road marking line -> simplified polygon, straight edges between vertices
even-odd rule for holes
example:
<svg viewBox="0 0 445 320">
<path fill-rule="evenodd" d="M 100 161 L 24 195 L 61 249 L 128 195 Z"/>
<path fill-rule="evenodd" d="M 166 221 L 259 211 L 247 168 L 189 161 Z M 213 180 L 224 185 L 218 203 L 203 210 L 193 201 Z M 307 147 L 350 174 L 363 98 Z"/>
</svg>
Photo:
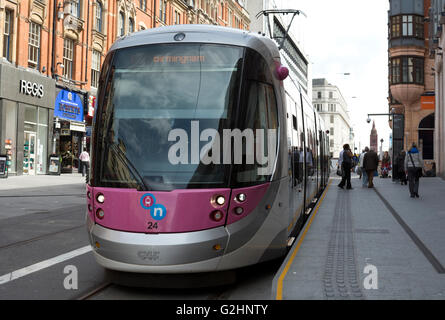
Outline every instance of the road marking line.
<svg viewBox="0 0 445 320">
<path fill-rule="evenodd" d="M 9 282 L 28 275 L 41 270 L 52 266 L 59 263 L 89 252 L 93 250 L 90 245 L 83 247 L 61 255 L 43 261 L 14 271 L 10 273 L 0 276 L 0 285 L 5 284 Z"/>
<path fill-rule="evenodd" d="M 281 274 L 278 280 L 277 289 L 276 300 L 282 300 L 282 296 L 283 282 L 286 275 L 304 239 L 306 234 L 310 227 L 316 215 L 321 204 L 322 203 L 333 180 L 331 178 L 323 194 L 318 203 L 314 212 L 313 212 L 311 217 L 299 241 L 296 246 L 296 247 Z"/>
</svg>

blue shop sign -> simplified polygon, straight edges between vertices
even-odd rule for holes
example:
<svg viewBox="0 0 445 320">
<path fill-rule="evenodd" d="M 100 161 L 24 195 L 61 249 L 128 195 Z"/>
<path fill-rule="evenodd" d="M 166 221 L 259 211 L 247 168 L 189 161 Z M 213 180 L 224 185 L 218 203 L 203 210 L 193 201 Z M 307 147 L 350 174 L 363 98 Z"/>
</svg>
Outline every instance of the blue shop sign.
<svg viewBox="0 0 445 320">
<path fill-rule="evenodd" d="M 61 90 L 57 96 L 55 103 L 54 116 L 63 119 L 71 120 L 81 122 L 83 122 L 84 116 L 82 100 L 79 95 L 73 92 L 65 90 Z"/>
</svg>

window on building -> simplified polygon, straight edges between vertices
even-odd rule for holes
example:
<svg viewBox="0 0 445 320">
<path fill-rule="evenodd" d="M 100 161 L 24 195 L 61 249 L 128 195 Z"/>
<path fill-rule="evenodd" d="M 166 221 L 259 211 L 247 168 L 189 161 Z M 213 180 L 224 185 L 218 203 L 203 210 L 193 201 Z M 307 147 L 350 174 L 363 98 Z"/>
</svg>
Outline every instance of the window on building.
<svg viewBox="0 0 445 320">
<path fill-rule="evenodd" d="M 329 99 L 333 99 L 333 92 L 329 92 Z"/>
<path fill-rule="evenodd" d="M 70 39 L 64 39 L 63 56 L 63 61 L 64 67 L 63 72 L 63 76 L 69 79 L 73 79 L 74 49 L 74 41 Z"/>
<path fill-rule="evenodd" d="M 30 21 L 29 26 L 29 35 L 28 66 L 31 68 L 35 69 L 39 69 L 40 57 L 40 43 L 41 27 L 40 25 Z"/>
<path fill-rule="evenodd" d="M 390 20 L 390 34 L 391 38 L 406 37 L 414 37 L 424 39 L 424 25 L 423 16 L 415 15 L 398 15 L 396 16 L 392 16 Z"/>
<path fill-rule="evenodd" d="M 129 20 L 129 33 L 135 32 L 134 31 L 134 22 L 133 18 L 130 17 Z"/>
<path fill-rule="evenodd" d="M 5 57 L 8 61 L 12 61 L 12 49 L 11 45 L 12 45 L 13 23 L 13 12 L 10 10 L 5 10 L 5 22 L 4 26 L 3 47 L 3 57 Z"/>
<path fill-rule="evenodd" d="M 229 9 L 228 12 L 228 26 L 232 27 L 232 10 Z"/>
<path fill-rule="evenodd" d="M 336 112 L 336 104 L 329 104 L 328 107 L 328 111 L 331 112 Z"/>
<path fill-rule="evenodd" d="M 390 80 L 392 85 L 397 84 L 404 83 L 411 84 L 409 83 L 418 84 L 424 84 L 424 58 L 404 56 L 405 57 L 397 57 L 391 59 L 390 68 Z"/>
<path fill-rule="evenodd" d="M 321 99 L 322 97 L 322 96 L 321 92 L 317 92 L 317 99 Z"/>
<path fill-rule="evenodd" d="M 118 36 L 123 37 L 125 33 L 125 17 L 123 12 L 120 12 L 119 15 L 118 28 L 119 28 L 118 32 Z"/>
<path fill-rule="evenodd" d="M 330 134 L 333 135 L 334 135 L 334 127 L 331 127 L 330 130 Z"/>
<path fill-rule="evenodd" d="M 330 123 L 334 123 L 334 115 L 331 115 L 330 118 Z"/>
<path fill-rule="evenodd" d="M 147 7 L 147 0 L 140 0 L 140 6 L 141 10 L 146 11 Z"/>
<path fill-rule="evenodd" d="M 176 9 L 175 11 L 174 24 L 181 24 L 181 15 Z"/>
<path fill-rule="evenodd" d="M 71 4 L 70 13 L 71 15 L 77 18 L 80 18 L 81 14 L 80 16 L 81 5 L 80 0 L 71 0 Z"/>
<path fill-rule="evenodd" d="M 101 2 L 99 1 L 97 1 L 96 6 L 95 26 L 96 31 L 101 32 L 103 32 L 103 6 Z"/>
<path fill-rule="evenodd" d="M 165 0 L 160 0 L 160 11 L 159 16 L 161 21 L 165 23 L 166 23 L 166 19 L 167 5 L 167 1 Z"/>
<path fill-rule="evenodd" d="M 98 87 L 100 70 L 100 65 L 101 55 L 99 51 L 93 50 L 92 54 L 92 58 L 91 77 L 91 86 L 95 88 L 97 88 Z"/>
</svg>

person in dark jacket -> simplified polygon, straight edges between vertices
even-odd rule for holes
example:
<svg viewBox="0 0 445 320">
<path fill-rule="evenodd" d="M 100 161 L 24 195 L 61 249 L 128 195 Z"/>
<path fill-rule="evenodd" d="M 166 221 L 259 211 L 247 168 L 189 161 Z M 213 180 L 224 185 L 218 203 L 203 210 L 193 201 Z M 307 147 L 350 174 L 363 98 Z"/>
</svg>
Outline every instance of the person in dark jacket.
<svg viewBox="0 0 445 320">
<path fill-rule="evenodd" d="M 419 198 L 419 192 L 418 194 L 419 186 L 419 177 L 423 175 L 424 168 L 423 157 L 421 152 L 417 148 L 417 144 L 413 143 L 411 148 L 408 152 L 405 157 L 404 167 L 406 172 L 408 176 L 409 185 L 409 189 L 411 198 Z"/>
<path fill-rule="evenodd" d="M 339 185 L 337 186 L 343 189 L 345 185 L 345 183 L 348 190 L 353 189 L 351 185 L 351 177 L 352 159 L 353 155 L 351 150 L 349 144 L 345 144 L 343 147 L 342 160 L 342 164 L 341 162 L 343 172 L 342 179 Z"/>
<path fill-rule="evenodd" d="M 396 161 L 397 163 L 397 172 L 398 176 L 397 176 L 401 183 L 401 185 L 407 185 L 407 177 L 405 171 L 405 165 L 404 165 L 406 153 L 404 150 L 401 150 L 400 154 L 398 156 Z"/>
<path fill-rule="evenodd" d="M 379 159 L 377 154 L 372 148 L 370 151 L 365 154 L 363 161 L 363 166 L 367 174 L 368 178 L 368 188 L 373 188 L 374 186 L 373 182 L 374 174 L 378 167 L 379 161 Z"/>
</svg>

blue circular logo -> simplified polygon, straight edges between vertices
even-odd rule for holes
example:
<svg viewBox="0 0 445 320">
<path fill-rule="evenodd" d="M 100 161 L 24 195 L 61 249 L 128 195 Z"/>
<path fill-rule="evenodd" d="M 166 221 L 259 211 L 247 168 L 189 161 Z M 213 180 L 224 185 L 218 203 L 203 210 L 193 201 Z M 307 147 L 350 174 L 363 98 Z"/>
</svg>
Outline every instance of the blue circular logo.
<svg viewBox="0 0 445 320">
<path fill-rule="evenodd" d="M 140 203 L 141 205 L 144 209 L 149 209 L 156 203 L 156 199 L 153 194 L 147 193 L 141 197 Z"/>
<path fill-rule="evenodd" d="M 151 217 L 155 220 L 159 221 L 165 218 L 167 211 L 164 205 L 160 204 L 156 204 L 156 199 L 154 195 L 150 193 L 146 193 L 141 197 L 140 202 L 141 206 L 145 209 L 149 210 Z"/>
<path fill-rule="evenodd" d="M 159 221 L 165 218 L 167 211 L 164 205 L 160 204 L 156 204 L 151 208 L 150 209 L 150 214 L 153 219 Z"/>
</svg>

